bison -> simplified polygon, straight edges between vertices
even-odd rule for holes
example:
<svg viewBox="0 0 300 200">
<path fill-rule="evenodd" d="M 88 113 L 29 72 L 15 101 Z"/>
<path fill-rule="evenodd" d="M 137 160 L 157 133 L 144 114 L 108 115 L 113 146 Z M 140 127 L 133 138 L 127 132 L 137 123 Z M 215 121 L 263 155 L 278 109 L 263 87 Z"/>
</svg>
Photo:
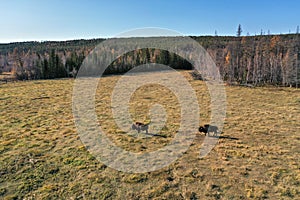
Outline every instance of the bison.
<svg viewBox="0 0 300 200">
<path fill-rule="evenodd" d="M 212 132 L 215 134 L 213 136 L 217 135 L 218 131 L 218 127 L 216 126 L 211 125 L 207 124 L 203 125 L 205 126 L 200 126 L 199 128 L 199 132 L 201 132 L 205 133 L 205 136 L 208 134 L 209 137 L 209 133 Z"/>
<path fill-rule="evenodd" d="M 136 123 L 132 124 L 132 128 L 133 130 L 137 130 L 138 132 L 139 134 L 140 132 L 141 131 L 146 131 L 146 134 L 148 134 L 148 132 L 149 124 L 145 124 L 140 122 L 134 122 Z"/>
</svg>

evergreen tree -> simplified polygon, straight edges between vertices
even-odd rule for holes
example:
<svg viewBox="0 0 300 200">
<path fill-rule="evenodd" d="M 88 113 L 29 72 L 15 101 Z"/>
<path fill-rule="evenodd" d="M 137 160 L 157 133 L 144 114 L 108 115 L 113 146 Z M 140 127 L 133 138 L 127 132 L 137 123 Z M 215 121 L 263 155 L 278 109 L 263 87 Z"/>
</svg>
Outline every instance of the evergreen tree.
<svg viewBox="0 0 300 200">
<path fill-rule="evenodd" d="M 42 69 L 42 78 L 47 79 L 51 78 L 50 77 L 49 64 L 47 59 L 45 57 L 42 65 L 43 66 Z"/>
<path fill-rule="evenodd" d="M 151 61 L 150 53 L 150 49 L 147 48 L 145 51 L 146 51 L 146 63 L 150 63 Z"/>
<path fill-rule="evenodd" d="M 240 37 L 242 33 L 241 23 L 240 25 L 239 23 L 237 33 L 237 37 Z"/>
<path fill-rule="evenodd" d="M 49 61 L 49 78 L 55 78 L 56 64 L 56 58 L 55 51 L 56 50 L 52 49 L 50 54 Z"/>
</svg>

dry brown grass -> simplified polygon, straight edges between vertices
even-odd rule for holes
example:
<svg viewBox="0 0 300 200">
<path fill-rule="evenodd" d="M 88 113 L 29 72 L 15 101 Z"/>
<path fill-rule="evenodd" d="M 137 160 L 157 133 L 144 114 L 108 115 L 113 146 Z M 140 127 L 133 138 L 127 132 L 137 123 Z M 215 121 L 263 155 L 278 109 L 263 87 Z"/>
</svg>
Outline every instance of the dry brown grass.
<svg viewBox="0 0 300 200">
<path fill-rule="evenodd" d="M 1 81 L 11 81 L 16 80 L 16 78 L 14 74 L 10 72 L 4 72 L 0 73 L 0 83 L 1 85 Z"/>
<path fill-rule="evenodd" d="M 248 199 L 297 199 L 300 195 L 300 91 L 296 89 L 268 87 L 256 88 L 226 87 L 227 97 L 227 115 L 222 136 L 217 144 L 207 157 L 199 160 L 199 152 L 204 136 L 198 133 L 190 148 L 182 157 L 167 167 L 157 171 L 139 174 L 129 174 L 117 171 L 106 166 L 95 159 L 85 148 L 76 132 L 71 108 L 73 80 L 69 79 L 40 81 L 18 82 L 0 85 L 0 199 L 47 199 L 51 198 L 68 199 Z M 148 108 L 154 103 L 163 104 L 169 116 L 165 127 L 160 134 L 166 137 L 134 137 L 119 130 L 113 119 L 110 106 L 110 96 L 113 88 L 120 76 L 112 76 L 101 79 L 102 87 L 97 91 L 96 106 L 99 121 L 111 139 L 119 146 L 131 151 L 138 152 L 153 151 L 167 144 L 172 138 L 179 125 L 180 108 L 174 95 L 166 88 L 155 85 L 142 86 L 132 97 L 130 108 L 133 120 L 147 119 Z M 192 80 L 187 71 L 182 74 L 186 76 L 197 93 L 201 112 L 201 123 L 209 122 L 209 96 L 204 82 Z"/>
</svg>

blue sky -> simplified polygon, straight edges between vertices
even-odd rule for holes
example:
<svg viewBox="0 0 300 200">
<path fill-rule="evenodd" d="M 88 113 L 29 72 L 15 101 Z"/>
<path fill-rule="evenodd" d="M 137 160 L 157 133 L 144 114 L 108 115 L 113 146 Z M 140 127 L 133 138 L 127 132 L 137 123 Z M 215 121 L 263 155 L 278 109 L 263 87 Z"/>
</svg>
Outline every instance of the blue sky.
<svg viewBox="0 0 300 200">
<path fill-rule="evenodd" d="M 171 29 L 186 35 L 214 35 L 216 30 L 219 35 L 236 35 L 237 26 L 241 23 L 243 31 L 242 35 L 246 35 L 248 31 L 251 35 L 260 34 L 262 28 L 267 33 L 269 29 L 271 33 L 284 33 L 295 32 L 297 25 L 300 25 L 300 1 L 296 0 L 253 0 L 249 1 L 241 0 L 165 0 L 107 0 L 105 1 L 87 0 L 0 0 L 0 43 L 19 41 L 63 40 L 89 38 L 111 37 L 125 31 L 137 28 L 150 27 L 157 27 Z"/>
</svg>

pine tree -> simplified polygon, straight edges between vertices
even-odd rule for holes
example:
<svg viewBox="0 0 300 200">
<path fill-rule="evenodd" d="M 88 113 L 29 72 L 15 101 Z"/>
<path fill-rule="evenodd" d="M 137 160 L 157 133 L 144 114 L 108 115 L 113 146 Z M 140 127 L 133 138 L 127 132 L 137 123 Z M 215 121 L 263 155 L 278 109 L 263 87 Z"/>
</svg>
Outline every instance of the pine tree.
<svg viewBox="0 0 300 200">
<path fill-rule="evenodd" d="M 151 62 L 150 49 L 147 48 L 146 51 L 146 63 L 150 63 Z"/>
<path fill-rule="evenodd" d="M 241 23 L 240 25 L 239 23 L 237 33 L 237 37 L 240 37 L 242 33 Z"/>
<path fill-rule="evenodd" d="M 50 73 L 49 68 L 49 64 L 47 59 L 45 57 L 43 62 L 42 69 L 42 78 L 46 79 L 50 78 L 49 73 Z"/>
<path fill-rule="evenodd" d="M 56 61 L 55 51 L 56 50 L 52 49 L 50 54 L 49 61 L 49 78 L 55 78 L 55 77 L 56 65 L 55 67 Z"/>
</svg>

